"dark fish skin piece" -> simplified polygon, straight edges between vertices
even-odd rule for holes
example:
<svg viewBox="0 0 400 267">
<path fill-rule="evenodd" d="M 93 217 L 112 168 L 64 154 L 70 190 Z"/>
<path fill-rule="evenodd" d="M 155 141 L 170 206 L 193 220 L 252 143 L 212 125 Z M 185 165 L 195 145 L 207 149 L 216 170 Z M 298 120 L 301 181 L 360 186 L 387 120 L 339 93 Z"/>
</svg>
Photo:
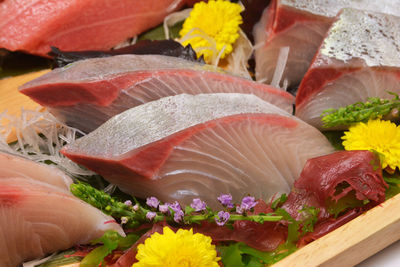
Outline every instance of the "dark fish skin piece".
<svg viewBox="0 0 400 267">
<path fill-rule="evenodd" d="M 48 54 L 53 57 L 53 68 L 58 68 L 67 65 L 76 61 L 92 58 L 108 57 L 118 55 L 131 54 L 144 55 L 148 54 L 155 55 L 162 55 L 176 57 L 195 62 L 205 63 L 203 57 L 197 58 L 196 52 L 195 52 L 190 45 L 184 47 L 179 43 L 173 40 L 156 40 L 152 41 L 148 40 L 144 40 L 132 45 L 112 50 L 102 51 L 62 51 L 55 47 L 51 47 L 52 51 Z"/>
</svg>

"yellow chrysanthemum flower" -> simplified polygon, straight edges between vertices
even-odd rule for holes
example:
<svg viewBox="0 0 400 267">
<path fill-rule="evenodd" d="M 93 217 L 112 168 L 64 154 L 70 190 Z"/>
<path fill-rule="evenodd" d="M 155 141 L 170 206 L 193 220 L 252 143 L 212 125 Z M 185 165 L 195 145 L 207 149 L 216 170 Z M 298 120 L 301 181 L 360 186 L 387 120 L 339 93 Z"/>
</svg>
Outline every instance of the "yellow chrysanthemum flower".
<svg viewBox="0 0 400 267">
<path fill-rule="evenodd" d="M 134 263 L 132 267 L 198 267 L 219 267 L 218 262 L 220 259 L 217 255 L 214 245 L 211 244 L 211 238 L 200 233 L 193 234 L 192 229 L 188 230 L 179 229 L 175 234 L 169 227 L 163 227 L 163 234 L 155 233 L 150 237 L 145 240 L 145 243 L 138 246 L 138 251 L 136 257 L 138 262 Z"/>
<path fill-rule="evenodd" d="M 204 54 L 204 58 L 207 63 L 211 63 L 212 59 L 218 55 L 223 50 L 221 57 L 222 58 L 233 51 L 233 45 L 239 37 L 239 25 L 243 22 L 240 14 L 242 11 L 242 7 L 238 4 L 223 0 L 211 0 L 207 2 L 200 2 L 195 4 L 189 16 L 184 22 L 182 30 L 180 32 L 181 39 L 184 46 L 190 44 L 199 56 Z"/>
<path fill-rule="evenodd" d="M 368 121 L 368 123 L 358 123 L 355 125 L 350 127 L 343 137 L 343 145 L 346 150 L 369 150 L 378 152 L 381 156 L 381 162 L 383 168 L 389 167 L 394 170 L 398 167 L 400 168 L 400 126 L 388 121 L 377 119 Z"/>
</svg>

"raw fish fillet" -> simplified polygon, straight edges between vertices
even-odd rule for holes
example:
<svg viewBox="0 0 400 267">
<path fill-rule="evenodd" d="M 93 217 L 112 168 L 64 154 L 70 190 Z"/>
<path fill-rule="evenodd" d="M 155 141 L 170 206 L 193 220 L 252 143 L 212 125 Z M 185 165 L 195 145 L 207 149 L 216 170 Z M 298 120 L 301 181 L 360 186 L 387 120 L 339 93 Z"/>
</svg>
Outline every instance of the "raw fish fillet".
<svg viewBox="0 0 400 267">
<path fill-rule="evenodd" d="M 50 51 L 50 46 L 54 46 L 66 51 L 93 50 L 107 50 L 126 40 L 139 34 L 161 23 L 166 15 L 181 7 L 187 1 L 165 0 L 69 0 L 58 1 L 36 0 L 5 0 L 0 2 L 0 48 L 5 48 L 12 51 L 21 50 L 32 54 L 45 55 Z"/>
<path fill-rule="evenodd" d="M 69 192 L 69 188 L 72 183 L 71 178 L 67 176 L 60 170 L 53 166 L 37 163 L 33 161 L 0 152 L 0 179 L 5 178 L 13 177 L 17 177 L 36 180 L 42 182 L 58 187 L 65 190 Z"/>
<path fill-rule="evenodd" d="M 76 62 L 62 68 L 56 69 L 22 86 L 20 91 L 42 105 L 48 107 L 51 113 L 67 124 L 86 132 L 90 132 L 115 115 L 135 106 L 164 97 L 184 93 L 189 94 L 212 93 L 245 93 L 254 94 L 291 113 L 294 97 L 289 94 L 278 89 L 242 78 L 226 74 L 223 70 L 211 66 L 193 62 L 178 58 L 158 55 L 122 55 L 113 57 L 89 59 Z"/>
<path fill-rule="evenodd" d="M 215 208 L 221 208 L 215 199 L 222 193 L 231 193 L 235 201 L 239 201 L 243 196 L 250 194 L 256 198 L 269 199 L 275 194 L 288 193 L 294 181 L 300 173 L 306 160 L 315 156 L 327 154 L 333 151 L 331 145 L 319 131 L 279 108 L 253 95 L 245 94 L 219 94 L 179 95 L 167 97 L 138 106 L 115 116 L 90 134 L 64 147 L 61 152 L 74 161 L 102 175 L 112 183 L 116 184 L 124 191 L 139 197 L 155 196 L 164 201 L 178 200 L 183 204 L 190 204 L 193 198 L 199 197 Z"/>
<path fill-rule="evenodd" d="M 379 13 L 373 13 L 351 9 L 344 9 L 330 29 L 299 88 L 296 98 L 296 115 L 302 119 L 318 128 L 322 128 L 321 114 L 325 109 L 343 107 L 360 101 L 364 102 L 370 97 L 392 98 L 388 91 L 400 94 L 400 17 Z"/>
<path fill-rule="evenodd" d="M 383 0 L 379 1 L 367 0 L 272 0 L 270 5 L 266 8 L 260 21 L 254 28 L 254 35 L 256 46 L 255 54 L 256 64 L 256 79 L 267 83 L 271 83 L 274 73 L 280 49 L 284 47 L 289 47 L 289 53 L 285 70 L 282 81 L 286 79 L 290 85 L 294 86 L 298 85 L 306 72 L 326 33 L 338 12 L 344 7 L 348 7 L 379 12 L 400 16 L 400 0 Z"/>
<path fill-rule="evenodd" d="M 75 197 L 64 189 L 45 183 L 23 177 L 0 177 L 0 267 L 18 267 L 23 261 L 42 257 L 49 253 L 67 249 L 77 244 L 86 244 L 91 240 L 100 237 L 106 230 L 115 230 L 123 234 L 122 228 L 111 217 L 107 216 L 100 211 Z"/>
</svg>

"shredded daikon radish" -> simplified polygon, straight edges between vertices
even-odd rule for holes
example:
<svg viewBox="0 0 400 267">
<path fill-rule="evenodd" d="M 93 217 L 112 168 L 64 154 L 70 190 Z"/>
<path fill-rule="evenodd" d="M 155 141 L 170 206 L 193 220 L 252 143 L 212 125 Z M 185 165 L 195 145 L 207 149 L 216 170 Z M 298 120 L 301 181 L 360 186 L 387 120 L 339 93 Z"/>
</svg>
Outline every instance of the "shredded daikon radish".
<svg viewBox="0 0 400 267">
<path fill-rule="evenodd" d="M 289 53 L 290 47 L 285 46 L 287 47 L 282 47 L 280 48 L 278 57 L 275 69 L 272 80 L 271 85 L 278 88 L 281 88 L 280 85 L 281 80 L 285 69 Z"/>
<path fill-rule="evenodd" d="M 167 7 L 166 12 L 169 13 L 176 9 L 178 6 L 182 1 L 183 0 L 175 0 Z"/>
<path fill-rule="evenodd" d="M 241 76 L 245 78 L 252 79 L 250 74 L 248 71 L 248 62 L 253 52 L 253 47 L 250 41 L 241 29 L 239 32 L 240 35 L 238 39 L 235 43 L 233 48 L 233 52 L 227 56 L 228 65 L 226 66 L 226 70 L 236 75 Z"/>
<path fill-rule="evenodd" d="M 165 39 L 170 39 L 169 32 L 169 27 L 171 27 L 175 25 L 177 23 L 184 20 L 189 16 L 192 9 L 190 7 L 189 9 L 185 9 L 181 11 L 172 13 L 164 18 L 164 21 L 163 26 L 165 35 Z"/>
<path fill-rule="evenodd" d="M 194 27 L 185 35 L 178 42 L 183 43 L 188 40 L 197 38 L 201 38 L 205 40 L 206 40 L 209 45 L 210 46 L 194 47 L 193 48 L 198 56 L 202 54 L 201 51 L 204 50 L 211 50 L 212 52 L 211 62 L 210 63 L 214 65 L 218 65 L 219 61 L 218 56 L 219 52 L 217 48 L 215 40 L 204 32 L 202 29 Z M 195 35 L 192 33 L 196 31 Z"/>
<path fill-rule="evenodd" d="M 265 43 L 266 42 L 260 42 L 256 44 L 253 46 L 253 49 L 256 50 L 262 47 Z"/>
<path fill-rule="evenodd" d="M 112 48 L 113 50 L 129 46 L 135 44 L 137 41 L 137 36 L 134 36 L 134 37 L 126 39 L 126 40 L 118 44 Z"/>
<path fill-rule="evenodd" d="M 13 116 L 5 113 L 6 111 L 0 114 L 0 143 L 0 151 L 24 157 L 37 162 L 46 162 L 50 161 L 56 164 L 58 168 L 73 176 L 82 176 L 95 175 L 92 171 L 84 169 L 61 154 L 60 149 L 66 144 L 74 142 L 78 134 L 83 135 L 85 134 L 76 129 L 63 124 L 47 111 L 42 112 L 22 109 L 20 117 Z M 8 144 L 7 139 L 14 130 L 17 139 L 15 143 Z"/>
<path fill-rule="evenodd" d="M 23 266 L 21 267 L 34 267 L 41 264 L 46 262 L 50 259 L 55 255 L 57 254 L 55 253 L 54 253 L 49 256 L 41 259 L 38 259 L 23 263 Z"/>
</svg>

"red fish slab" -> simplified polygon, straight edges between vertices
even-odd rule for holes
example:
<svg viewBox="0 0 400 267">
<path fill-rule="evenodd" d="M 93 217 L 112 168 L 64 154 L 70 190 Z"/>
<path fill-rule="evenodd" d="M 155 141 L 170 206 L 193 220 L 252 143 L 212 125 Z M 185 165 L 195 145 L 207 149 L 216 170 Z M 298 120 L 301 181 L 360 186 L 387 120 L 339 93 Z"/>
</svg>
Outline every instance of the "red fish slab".
<svg viewBox="0 0 400 267">
<path fill-rule="evenodd" d="M 45 55 L 50 51 L 50 46 L 54 46 L 67 51 L 92 50 L 107 50 L 124 41 L 128 38 L 133 37 L 162 22 L 165 16 L 183 5 L 185 1 L 167 0 L 70 0 L 57 1 L 37 0 L 5 0 L 0 2 L 0 47 L 12 51 L 21 50 L 32 54 Z"/>
<path fill-rule="evenodd" d="M 296 98 L 296 115 L 302 119 L 318 128 L 322 128 L 321 113 L 326 109 L 343 107 L 360 101 L 364 102 L 369 97 L 391 98 L 390 92 L 400 93 L 400 17 L 393 16 L 381 13 L 374 13 L 352 9 L 344 9 L 330 29 L 300 86 Z"/>
<path fill-rule="evenodd" d="M 164 201 L 178 200 L 183 204 L 190 204 L 193 198 L 200 197 L 213 207 L 219 207 L 217 197 L 222 193 L 231 193 L 235 201 L 239 201 L 243 196 L 250 194 L 258 198 L 268 199 L 277 193 L 288 193 L 294 181 L 298 176 L 307 159 L 332 152 L 332 147 L 326 139 L 319 131 L 277 107 L 251 94 L 210 94 L 188 95 L 183 94 L 164 98 L 135 107 L 115 116 L 90 134 L 63 148 L 61 152 L 74 161 L 83 165 L 100 174 L 111 182 L 117 185 L 124 191 L 139 197 L 148 197 L 153 195 Z"/>
<path fill-rule="evenodd" d="M 184 93 L 190 94 L 211 93 L 245 93 L 254 94 L 291 113 L 294 99 L 291 95 L 276 88 L 227 74 L 222 70 L 209 65 L 205 65 L 178 58 L 158 55 L 123 55 L 111 57 L 90 59 L 79 61 L 53 71 L 28 83 L 21 87 L 20 91 L 42 105 L 48 107 L 51 113 L 69 125 L 77 128 L 85 132 L 91 132 L 114 115 L 138 105 L 164 97 Z"/>
<path fill-rule="evenodd" d="M 255 54 L 256 64 L 256 74 L 257 80 L 262 80 L 267 83 L 271 83 L 277 62 L 280 49 L 284 47 L 289 47 L 289 52 L 286 66 L 283 76 L 282 81 L 286 79 L 290 85 L 294 86 L 300 83 L 321 43 L 326 33 L 338 12 L 343 8 L 348 7 L 397 15 L 400 15 L 400 0 L 394 0 L 373 1 L 365 0 L 274 0 L 265 11 L 260 21 L 254 28 L 254 34 L 256 46 Z"/>
</svg>

